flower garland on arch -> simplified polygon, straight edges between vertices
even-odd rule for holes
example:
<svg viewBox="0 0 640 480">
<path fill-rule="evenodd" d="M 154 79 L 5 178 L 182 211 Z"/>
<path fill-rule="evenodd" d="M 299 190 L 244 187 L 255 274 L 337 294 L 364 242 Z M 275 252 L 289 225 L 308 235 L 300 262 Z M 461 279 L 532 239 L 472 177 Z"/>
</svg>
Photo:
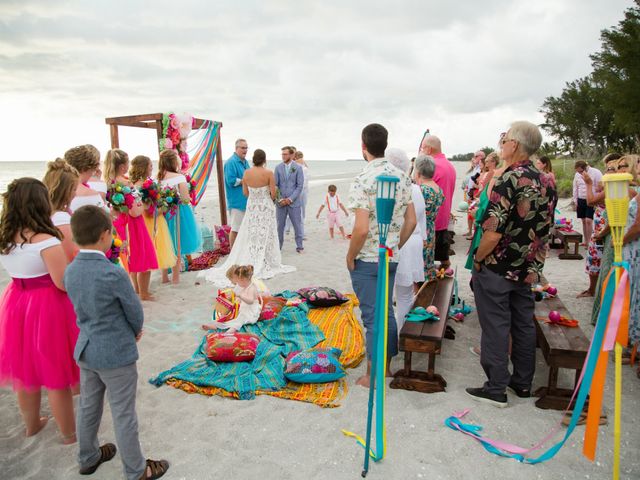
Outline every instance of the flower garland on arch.
<svg viewBox="0 0 640 480">
<path fill-rule="evenodd" d="M 195 123 L 195 117 L 189 114 L 178 115 L 174 113 L 165 113 L 162 120 L 163 130 L 161 139 L 159 143 L 160 152 L 166 149 L 174 149 L 181 160 L 181 171 L 186 171 L 189 166 L 189 156 L 187 152 L 187 139 Z"/>
</svg>

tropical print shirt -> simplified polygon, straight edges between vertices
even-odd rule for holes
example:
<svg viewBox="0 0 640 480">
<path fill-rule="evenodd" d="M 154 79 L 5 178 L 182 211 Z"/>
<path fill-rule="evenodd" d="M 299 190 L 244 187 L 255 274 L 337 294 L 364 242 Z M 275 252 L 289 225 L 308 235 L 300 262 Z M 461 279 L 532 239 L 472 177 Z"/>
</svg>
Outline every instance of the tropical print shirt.
<svg viewBox="0 0 640 480">
<path fill-rule="evenodd" d="M 482 223 L 483 232 L 492 231 L 503 235 L 493 251 L 484 260 L 484 266 L 509 280 L 530 283 L 538 282 L 542 273 L 547 249 L 549 232 L 557 199 L 555 184 L 552 176 L 541 172 L 532 165 L 530 160 L 514 164 L 507 168 L 501 176 L 496 179 Z"/>
<path fill-rule="evenodd" d="M 379 232 L 376 211 L 377 183 L 376 178 L 380 175 L 390 175 L 398 177 L 400 181 L 396 184 L 396 199 L 391 222 L 389 226 L 386 245 L 393 251 L 390 261 L 398 262 L 398 248 L 401 227 L 404 221 L 404 214 L 409 205 L 413 206 L 411 192 L 411 181 L 409 177 L 383 158 L 378 158 L 369 162 L 362 172 L 357 176 L 350 187 L 348 203 L 348 208 L 353 211 L 357 209 L 366 209 L 369 213 L 369 229 L 365 243 L 356 258 L 368 262 L 378 262 Z"/>
</svg>

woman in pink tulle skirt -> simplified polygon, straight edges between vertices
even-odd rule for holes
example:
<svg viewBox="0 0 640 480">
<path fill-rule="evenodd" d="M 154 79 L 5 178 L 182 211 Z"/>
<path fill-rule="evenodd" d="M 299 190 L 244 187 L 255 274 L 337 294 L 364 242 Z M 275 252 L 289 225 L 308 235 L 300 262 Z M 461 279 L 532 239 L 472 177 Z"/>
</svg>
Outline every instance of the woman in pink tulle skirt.
<svg viewBox="0 0 640 480">
<path fill-rule="evenodd" d="M 64 290 L 63 276 L 67 261 L 60 241 L 61 235 L 51 221 L 51 208 L 46 187 L 37 179 L 23 178 L 12 182 L 3 196 L 4 202 L 0 224 L 0 262 L 12 278 L 0 300 L 0 384 L 10 384 L 16 392 L 19 406 L 26 428 L 26 436 L 34 435 L 45 426 L 48 418 L 40 416 L 41 388 L 47 389 L 49 404 L 65 444 L 75 443 L 75 426 L 71 388 L 79 383 L 79 370 L 72 356 L 78 334 L 73 307 Z"/>
</svg>

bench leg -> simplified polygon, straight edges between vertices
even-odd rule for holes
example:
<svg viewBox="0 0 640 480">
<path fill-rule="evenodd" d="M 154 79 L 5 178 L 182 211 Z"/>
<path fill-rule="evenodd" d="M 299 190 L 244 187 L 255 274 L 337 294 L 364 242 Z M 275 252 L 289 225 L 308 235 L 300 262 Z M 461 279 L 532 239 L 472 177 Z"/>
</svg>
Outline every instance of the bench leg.
<svg viewBox="0 0 640 480">
<path fill-rule="evenodd" d="M 408 351 L 405 351 L 404 358 L 404 375 L 408 377 L 410 376 L 411 370 L 412 356 L 412 352 Z"/>
<path fill-rule="evenodd" d="M 572 396 L 580 376 L 581 370 L 576 370 L 574 382 L 574 389 L 558 388 L 557 383 L 559 368 L 550 366 L 549 371 L 548 383 L 546 387 L 541 387 L 534 392 L 534 396 L 540 397 L 535 403 L 536 407 L 543 409 L 565 410 L 569 408 Z M 588 408 L 588 400 L 584 408 Z"/>
<path fill-rule="evenodd" d="M 436 353 L 429 353 L 428 368 L 427 372 L 421 371 L 417 371 L 411 370 L 411 352 L 405 352 L 405 361 L 404 368 L 396 373 L 390 384 L 390 388 L 397 389 L 403 389 L 411 391 L 417 391 L 425 393 L 433 393 L 445 391 L 447 383 L 441 375 L 435 373 L 435 361 Z"/>
</svg>

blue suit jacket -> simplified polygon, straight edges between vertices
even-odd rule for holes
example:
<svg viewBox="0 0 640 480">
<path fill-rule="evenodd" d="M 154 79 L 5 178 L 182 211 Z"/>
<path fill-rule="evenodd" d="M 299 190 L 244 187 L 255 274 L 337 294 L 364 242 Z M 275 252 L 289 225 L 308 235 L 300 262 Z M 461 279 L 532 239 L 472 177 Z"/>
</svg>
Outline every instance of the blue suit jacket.
<svg viewBox="0 0 640 480">
<path fill-rule="evenodd" d="M 134 291 L 130 280 L 124 269 L 112 263 L 105 257 L 97 253 L 80 252 L 66 270 L 64 276 L 64 284 L 75 311 L 80 332 L 75 348 L 74 357 L 77 361 L 82 361 L 94 369 L 111 369 L 131 364 L 138 359 L 138 352 L 135 338 L 142 329 L 143 321 L 143 310 L 139 299 Z"/>
<path fill-rule="evenodd" d="M 292 160 L 293 167 L 295 170 L 290 172 L 290 173 L 287 179 L 286 166 L 283 161 L 275 167 L 275 182 L 276 186 L 280 191 L 280 196 L 283 198 L 288 198 L 292 200 L 291 206 L 294 207 L 301 206 L 300 195 L 304 186 L 304 174 L 301 166 Z"/>
</svg>

